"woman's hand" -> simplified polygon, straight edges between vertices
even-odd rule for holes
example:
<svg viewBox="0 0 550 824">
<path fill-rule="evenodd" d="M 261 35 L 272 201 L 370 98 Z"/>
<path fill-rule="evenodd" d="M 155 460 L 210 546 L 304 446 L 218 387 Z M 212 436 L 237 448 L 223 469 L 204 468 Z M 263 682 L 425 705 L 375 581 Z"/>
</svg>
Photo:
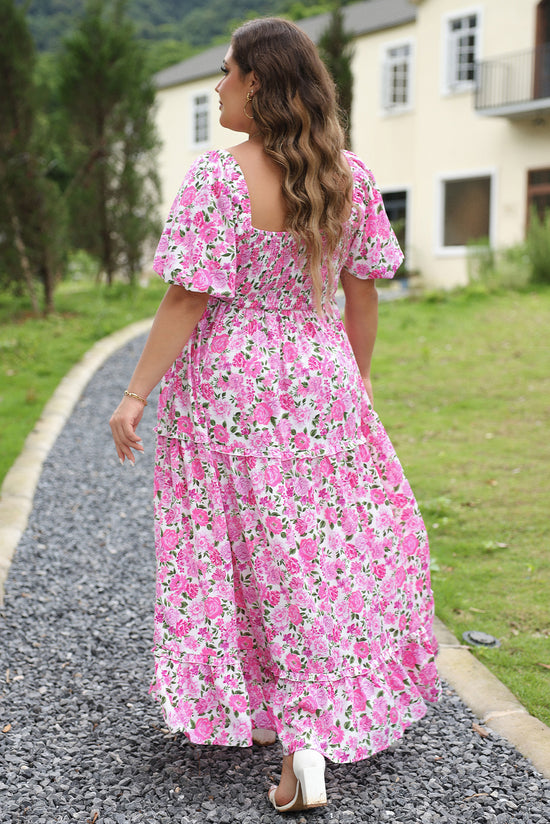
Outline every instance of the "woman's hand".
<svg viewBox="0 0 550 824">
<path fill-rule="evenodd" d="M 140 358 L 128 385 L 128 391 L 146 399 L 149 394 L 176 359 L 189 339 L 206 308 L 209 298 L 208 294 L 191 292 L 177 285 L 170 285 L 156 313 L 151 330 Z M 109 420 L 118 456 L 123 465 L 126 458 L 134 465 L 135 461 L 134 451 L 144 452 L 141 439 L 136 433 L 136 429 L 142 417 L 144 405 L 138 398 L 125 396 Z"/>
<path fill-rule="evenodd" d="M 141 438 L 136 433 L 136 429 L 143 415 L 144 404 L 136 399 L 124 396 L 122 400 L 110 419 L 110 425 L 117 453 L 122 465 L 127 458 L 134 466 L 135 462 L 135 456 L 132 450 L 140 452 L 144 451 Z"/>
</svg>

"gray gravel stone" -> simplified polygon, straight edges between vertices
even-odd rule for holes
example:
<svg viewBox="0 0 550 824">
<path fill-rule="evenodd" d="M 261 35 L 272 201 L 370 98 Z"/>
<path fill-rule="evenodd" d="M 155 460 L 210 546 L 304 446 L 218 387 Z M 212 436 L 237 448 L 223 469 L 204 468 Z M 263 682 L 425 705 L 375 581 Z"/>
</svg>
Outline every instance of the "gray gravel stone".
<svg viewBox="0 0 550 824">
<path fill-rule="evenodd" d="M 245 749 L 195 746 L 166 731 L 158 709 L 149 698 L 154 586 L 154 559 L 151 498 L 155 403 L 146 408 L 142 428 L 146 455 L 137 459 L 136 468 L 121 467 L 111 445 L 108 418 L 128 381 L 143 340 L 132 342 L 110 359 L 92 380 L 45 463 L 30 521 L 11 566 L 0 623 L 0 671 L 1 729 L 9 723 L 12 730 L 0 734 L 0 824 L 200 824 L 204 822 L 270 824 L 283 820 L 267 803 L 266 790 L 280 768 L 279 747 Z M 493 733 L 484 740 L 472 730 L 473 715 L 447 687 L 441 701 L 391 749 L 367 761 L 345 766 L 327 764 L 327 787 L 331 802 L 328 807 L 284 817 L 290 824 L 382 824 L 481 824 L 543 824 L 550 821 L 550 784 L 505 741 Z"/>
</svg>

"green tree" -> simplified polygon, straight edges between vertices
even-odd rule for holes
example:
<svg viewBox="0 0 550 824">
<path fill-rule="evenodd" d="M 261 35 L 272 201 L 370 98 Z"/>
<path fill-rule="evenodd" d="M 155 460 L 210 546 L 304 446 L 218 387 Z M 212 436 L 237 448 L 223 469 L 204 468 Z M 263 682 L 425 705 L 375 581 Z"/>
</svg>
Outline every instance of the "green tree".
<svg viewBox="0 0 550 824">
<path fill-rule="evenodd" d="M 48 166 L 44 151 L 48 143 L 46 125 L 40 121 L 37 115 L 39 101 L 33 75 L 35 60 L 34 46 L 22 11 L 16 8 L 12 0 L 0 0 L 0 27 L 2 34 L 0 45 L 0 185 L 2 193 L 0 200 L 0 283 L 28 293 L 34 311 L 38 313 L 40 304 L 35 284 L 40 279 L 44 289 L 44 307 L 47 312 L 53 308 L 54 289 L 63 263 L 63 208 L 57 188 L 47 177 Z"/>
<path fill-rule="evenodd" d="M 110 285 L 117 272 L 124 273 L 132 283 L 141 269 L 141 255 L 148 241 L 158 234 L 158 225 L 154 217 L 159 198 L 159 184 L 155 161 L 158 144 L 153 117 L 155 91 L 132 25 L 125 17 L 123 0 L 109 4 L 101 0 L 92 0 L 74 33 L 65 41 L 60 60 L 60 100 L 66 116 L 67 155 L 71 176 L 65 195 L 69 205 L 71 242 L 97 258 Z"/>
<path fill-rule="evenodd" d="M 325 63 L 334 80 L 337 90 L 339 104 L 342 114 L 347 147 L 351 147 L 351 115 L 353 92 L 353 76 L 351 64 L 353 55 L 353 51 L 351 47 L 353 36 L 345 31 L 342 7 L 342 3 L 338 2 L 332 10 L 329 23 L 319 40 L 319 49 Z"/>
</svg>

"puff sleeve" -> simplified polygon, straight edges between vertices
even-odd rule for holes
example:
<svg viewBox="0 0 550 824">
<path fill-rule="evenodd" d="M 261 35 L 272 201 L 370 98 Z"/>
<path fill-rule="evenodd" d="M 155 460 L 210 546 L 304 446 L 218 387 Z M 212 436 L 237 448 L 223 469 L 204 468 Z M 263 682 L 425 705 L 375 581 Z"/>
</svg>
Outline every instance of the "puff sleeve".
<svg viewBox="0 0 550 824">
<path fill-rule="evenodd" d="M 354 183 L 352 212 L 350 217 L 351 231 L 350 245 L 343 267 L 351 274 L 361 279 L 392 278 L 404 257 L 386 214 L 381 194 L 370 171 L 358 157 L 349 151 L 345 153 L 352 171 Z"/>
<path fill-rule="evenodd" d="M 198 158 L 191 166 L 184 179 L 173 204 L 160 239 L 153 263 L 153 269 L 168 283 L 182 286 L 190 291 L 207 293 L 215 297 L 228 299 L 234 296 L 236 273 L 236 253 L 231 198 L 224 180 L 221 164 L 214 153 L 210 152 Z"/>
</svg>

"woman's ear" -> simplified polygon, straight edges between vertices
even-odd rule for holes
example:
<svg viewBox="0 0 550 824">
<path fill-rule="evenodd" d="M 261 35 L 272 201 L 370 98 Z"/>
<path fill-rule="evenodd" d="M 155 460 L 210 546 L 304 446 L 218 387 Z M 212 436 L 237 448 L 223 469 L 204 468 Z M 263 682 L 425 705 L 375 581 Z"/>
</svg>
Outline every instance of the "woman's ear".
<svg viewBox="0 0 550 824">
<path fill-rule="evenodd" d="M 260 84 L 259 80 L 253 70 L 252 72 L 251 70 L 249 79 L 250 85 L 250 91 L 255 94 L 260 88 Z"/>
</svg>

